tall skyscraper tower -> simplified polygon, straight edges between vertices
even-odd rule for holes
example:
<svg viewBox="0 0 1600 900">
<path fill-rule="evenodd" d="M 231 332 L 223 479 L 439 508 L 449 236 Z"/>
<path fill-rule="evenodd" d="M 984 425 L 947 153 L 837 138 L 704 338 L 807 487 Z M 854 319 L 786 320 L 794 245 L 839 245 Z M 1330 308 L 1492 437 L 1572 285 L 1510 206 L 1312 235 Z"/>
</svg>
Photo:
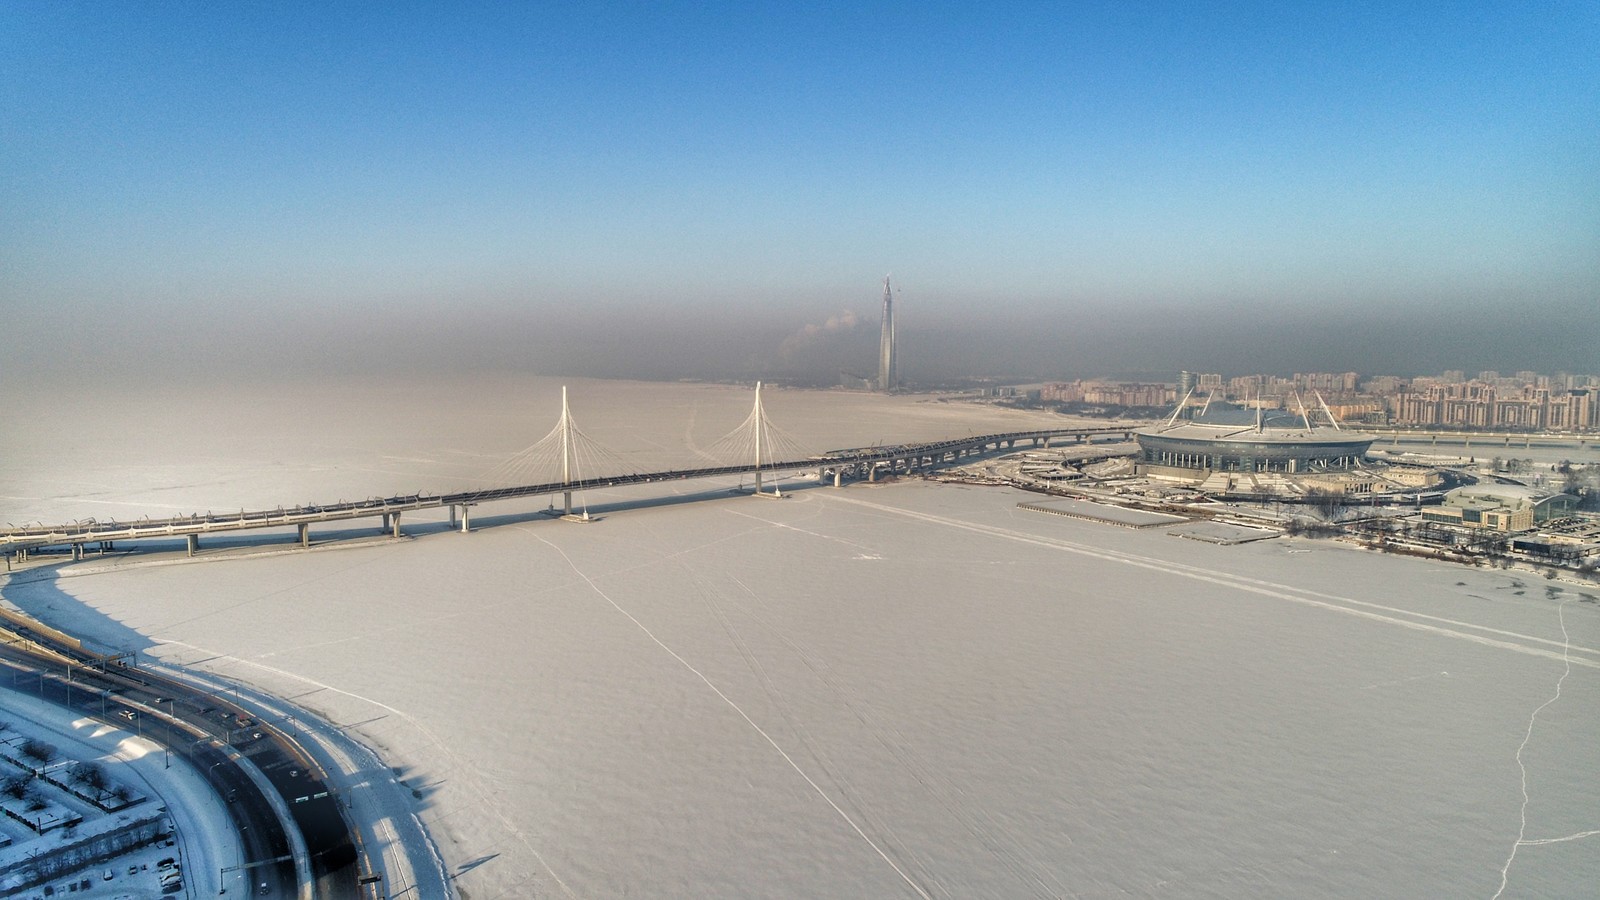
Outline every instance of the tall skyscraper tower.
<svg viewBox="0 0 1600 900">
<path fill-rule="evenodd" d="M 885 276 L 884 283 L 883 305 L 878 382 L 878 389 L 886 392 L 895 390 L 898 386 L 898 364 L 896 353 L 892 295 L 889 276 Z"/>
</svg>

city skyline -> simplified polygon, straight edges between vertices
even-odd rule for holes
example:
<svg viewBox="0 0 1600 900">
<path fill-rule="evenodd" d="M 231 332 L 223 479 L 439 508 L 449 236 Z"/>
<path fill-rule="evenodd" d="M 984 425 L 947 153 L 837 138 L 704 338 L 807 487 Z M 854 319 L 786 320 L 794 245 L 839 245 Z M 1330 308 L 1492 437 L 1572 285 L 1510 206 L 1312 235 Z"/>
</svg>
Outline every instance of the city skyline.
<svg viewBox="0 0 1600 900">
<path fill-rule="evenodd" d="M 567 9 L 506 5 L 448 14 L 395 8 L 145 9 L 38 3 L 12 7 L 0 43 L 7 112 L 0 149 L 0 307 L 7 325 L 6 381 L 72 377 L 101 364 L 186 377 L 235 377 L 242 356 L 262 375 L 489 369 L 643 378 L 784 376 L 816 379 L 871 364 L 876 278 L 891 270 L 906 302 L 896 325 L 906 381 L 977 375 L 1057 377 L 1190 366 L 1418 372 L 1454 368 L 1600 370 L 1591 312 L 1600 286 L 1596 59 L 1600 14 L 1584 4 L 1299 9 L 1246 3 L 1199 7 L 1007 4 L 977 8 L 876 5 L 817 14 L 757 7 Z"/>
</svg>

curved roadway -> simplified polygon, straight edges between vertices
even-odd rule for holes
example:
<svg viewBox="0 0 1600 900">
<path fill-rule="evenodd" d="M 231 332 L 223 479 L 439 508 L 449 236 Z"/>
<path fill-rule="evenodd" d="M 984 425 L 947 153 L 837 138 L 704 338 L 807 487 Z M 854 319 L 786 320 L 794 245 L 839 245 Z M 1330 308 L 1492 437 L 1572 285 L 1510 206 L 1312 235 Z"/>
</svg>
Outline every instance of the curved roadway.
<svg viewBox="0 0 1600 900">
<path fill-rule="evenodd" d="M 104 662 L 52 634 L 13 624 L 4 630 L 0 658 L 35 675 L 41 698 L 144 735 L 190 763 L 227 803 L 229 814 L 242 837 L 245 857 L 239 866 L 254 885 L 266 885 L 269 895 L 298 897 L 301 877 L 308 875 L 315 897 L 358 897 L 357 883 L 365 864 L 340 807 L 339 797 L 327 786 L 325 771 L 273 723 L 257 721 L 225 698 L 148 669 Z M 296 835 L 286 830 L 279 811 L 288 811 Z M 250 765 L 260 772 L 262 784 L 248 771 Z"/>
</svg>

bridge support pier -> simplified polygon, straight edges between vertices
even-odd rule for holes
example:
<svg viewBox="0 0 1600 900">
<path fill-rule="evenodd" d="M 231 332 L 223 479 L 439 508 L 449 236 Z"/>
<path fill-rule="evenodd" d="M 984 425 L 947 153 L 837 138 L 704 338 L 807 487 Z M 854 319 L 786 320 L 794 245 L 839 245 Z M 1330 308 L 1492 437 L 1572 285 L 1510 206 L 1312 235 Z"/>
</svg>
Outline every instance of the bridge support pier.
<svg viewBox="0 0 1600 900">
<path fill-rule="evenodd" d="M 470 529 L 470 506 L 467 504 L 462 504 L 460 508 L 460 531 L 464 534 L 469 533 Z M 454 507 L 452 507 L 452 512 L 454 511 Z"/>
<path fill-rule="evenodd" d="M 391 528 L 391 515 L 385 512 L 382 516 L 382 522 L 380 528 L 380 533 L 390 532 Z"/>
<path fill-rule="evenodd" d="M 452 503 L 449 507 L 449 528 L 454 529 L 457 525 L 457 505 Z"/>
<path fill-rule="evenodd" d="M 842 486 L 842 468 L 836 468 L 833 473 L 833 485 L 836 489 Z"/>
<path fill-rule="evenodd" d="M 392 526 L 392 537 L 397 538 L 402 537 L 400 522 L 401 517 L 399 512 L 394 512 L 385 517 Z"/>
<path fill-rule="evenodd" d="M 297 527 L 298 533 L 298 537 L 300 544 L 303 548 L 309 546 L 309 527 L 308 523 L 299 523 Z"/>
<path fill-rule="evenodd" d="M 191 534 L 186 536 L 187 550 L 187 555 L 191 557 L 198 551 L 200 544 L 198 535 Z"/>
</svg>

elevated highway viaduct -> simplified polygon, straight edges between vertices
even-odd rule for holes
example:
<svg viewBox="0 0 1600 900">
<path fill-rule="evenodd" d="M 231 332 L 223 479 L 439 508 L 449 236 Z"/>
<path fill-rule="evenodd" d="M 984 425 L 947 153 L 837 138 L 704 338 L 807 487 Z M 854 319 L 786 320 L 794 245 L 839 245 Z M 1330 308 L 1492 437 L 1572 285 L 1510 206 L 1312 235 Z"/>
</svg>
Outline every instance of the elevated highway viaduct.
<svg viewBox="0 0 1600 900">
<path fill-rule="evenodd" d="M 347 502 L 220 514 L 211 513 L 127 522 L 86 519 L 59 525 L 11 526 L 0 531 L 0 552 L 6 553 L 8 566 L 13 555 L 51 547 L 68 547 L 74 558 L 81 558 L 88 546 L 110 549 L 115 542 L 184 538 L 192 555 L 203 536 L 252 530 L 295 528 L 301 545 L 308 545 L 311 526 L 367 518 L 381 519 L 381 531 L 399 536 L 402 515 L 420 510 L 449 508 L 452 523 L 459 521 L 463 532 L 469 528 L 469 510 L 479 504 L 558 494 L 568 497 L 578 491 L 723 476 L 768 474 L 812 469 L 831 474 L 837 487 L 846 477 L 873 479 L 880 473 L 912 473 L 957 463 L 962 459 L 1025 447 L 1131 439 L 1134 430 L 1130 425 L 1032 430 L 965 437 L 936 441 L 840 450 L 802 459 L 606 476 L 440 494 L 415 494 Z"/>
</svg>

